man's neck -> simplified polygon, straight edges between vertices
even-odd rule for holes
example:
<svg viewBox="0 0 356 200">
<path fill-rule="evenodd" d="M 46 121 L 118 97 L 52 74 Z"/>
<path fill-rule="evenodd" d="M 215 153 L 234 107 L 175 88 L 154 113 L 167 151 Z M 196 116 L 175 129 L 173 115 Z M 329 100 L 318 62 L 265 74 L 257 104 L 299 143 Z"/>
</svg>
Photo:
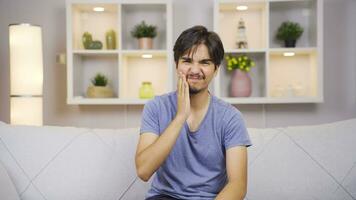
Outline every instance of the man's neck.
<svg viewBox="0 0 356 200">
<path fill-rule="evenodd" d="M 191 109 L 194 111 L 198 111 L 203 109 L 206 108 L 206 107 L 209 102 L 210 95 L 208 90 L 204 90 L 196 94 L 190 94 L 190 101 Z"/>
</svg>

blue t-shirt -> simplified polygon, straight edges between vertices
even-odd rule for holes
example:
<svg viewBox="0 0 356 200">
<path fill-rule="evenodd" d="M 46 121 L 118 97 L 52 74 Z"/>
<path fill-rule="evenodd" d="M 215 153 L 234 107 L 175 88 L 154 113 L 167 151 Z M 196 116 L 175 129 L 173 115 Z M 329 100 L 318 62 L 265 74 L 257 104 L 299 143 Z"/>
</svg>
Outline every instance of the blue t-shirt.
<svg viewBox="0 0 356 200">
<path fill-rule="evenodd" d="M 156 172 L 151 187 L 147 193 L 146 198 L 160 194 L 165 194 L 179 199 L 200 200 L 209 200 L 214 199 L 227 183 L 227 176 L 225 155 L 228 148 L 240 145 L 248 147 L 252 145 L 241 114 L 236 108 L 211 94 L 211 98 L 208 110 L 198 129 L 194 132 L 190 131 L 187 122 L 183 126 L 172 150 L 166 159 Z M 170 93 L 158 96 L 146 103 L 143 110 L 140 133 L 151 132 L 158 135 L 162 134 L 174 118 L 177 111 L 177 93 L 175 91 Z"/>
</svg>

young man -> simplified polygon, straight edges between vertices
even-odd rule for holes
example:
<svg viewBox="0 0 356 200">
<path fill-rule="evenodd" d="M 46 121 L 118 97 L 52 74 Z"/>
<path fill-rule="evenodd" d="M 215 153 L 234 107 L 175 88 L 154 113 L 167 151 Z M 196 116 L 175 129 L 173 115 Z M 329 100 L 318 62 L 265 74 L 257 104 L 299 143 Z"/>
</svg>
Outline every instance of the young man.
<svg viewBox="0 0 356 200">
<path fill-rule="evenodd" d="M 224 51 L 222 43 L 218 35 L 213 32 L 208 32 L 204 26 L 195 26 L 184 31 L 178 38 L 174 47 L 174 57 L 178 76 L 177 91 L 158 96 L 146 103 L 143 112 L 140 133 L 140 137 L 135 158 L 137 174 L 144 181 L 148 181 L 152 175 L 156 173 L 145 200 L 181 199 L 200 200 L 222 199 L 227 200 L 238 200 L 244 198 L 247 188 L 247 148 L 251 143 L 241 113 L 234 107 L 211 94 L 208 89 L 209 84 L 218 72 L 220 64 L 224 56 Z"/>
</svg>

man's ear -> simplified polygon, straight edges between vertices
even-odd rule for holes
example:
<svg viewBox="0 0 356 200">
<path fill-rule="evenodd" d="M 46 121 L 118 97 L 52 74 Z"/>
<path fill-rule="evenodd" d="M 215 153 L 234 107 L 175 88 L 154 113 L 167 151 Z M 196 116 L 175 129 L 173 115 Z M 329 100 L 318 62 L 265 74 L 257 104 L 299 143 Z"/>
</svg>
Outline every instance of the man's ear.
<svg viewBox="0 0 356 200">
<path fill-rule="evenodd" d="M 220 67 L 221 66 L 216 66 L 216 68 L 214 72 L 214 76 L 215 78 L 218 73 L 220 68 Z"/>
</svg>

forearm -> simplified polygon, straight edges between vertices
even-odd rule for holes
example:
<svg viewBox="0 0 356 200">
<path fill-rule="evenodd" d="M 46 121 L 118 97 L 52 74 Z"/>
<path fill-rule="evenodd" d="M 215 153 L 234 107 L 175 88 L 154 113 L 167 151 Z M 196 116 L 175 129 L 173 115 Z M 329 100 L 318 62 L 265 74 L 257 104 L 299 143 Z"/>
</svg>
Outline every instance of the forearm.
<svg viewBox="0 0 356 200">
<path fill-rule="evenodd" d="M 216 200 L 243 200 L 246 194 L 247 188 L 245 184 L 239 181 L 231 181 L 223 188 L 216 198 Z"/>
<path fill-rule="evenodd" d="M 136 165 L 140 175 L 143 180 L 147 181 L 153 174 L 162 164 L 168 156 L 172 149 L 174 145 L 185 122 L 185 119 L 181 117 L 175 117 L 169 125 L 156 141 L 149 146 L 144 150 L 137 155 L 136 160 Z"/>
</svg>

